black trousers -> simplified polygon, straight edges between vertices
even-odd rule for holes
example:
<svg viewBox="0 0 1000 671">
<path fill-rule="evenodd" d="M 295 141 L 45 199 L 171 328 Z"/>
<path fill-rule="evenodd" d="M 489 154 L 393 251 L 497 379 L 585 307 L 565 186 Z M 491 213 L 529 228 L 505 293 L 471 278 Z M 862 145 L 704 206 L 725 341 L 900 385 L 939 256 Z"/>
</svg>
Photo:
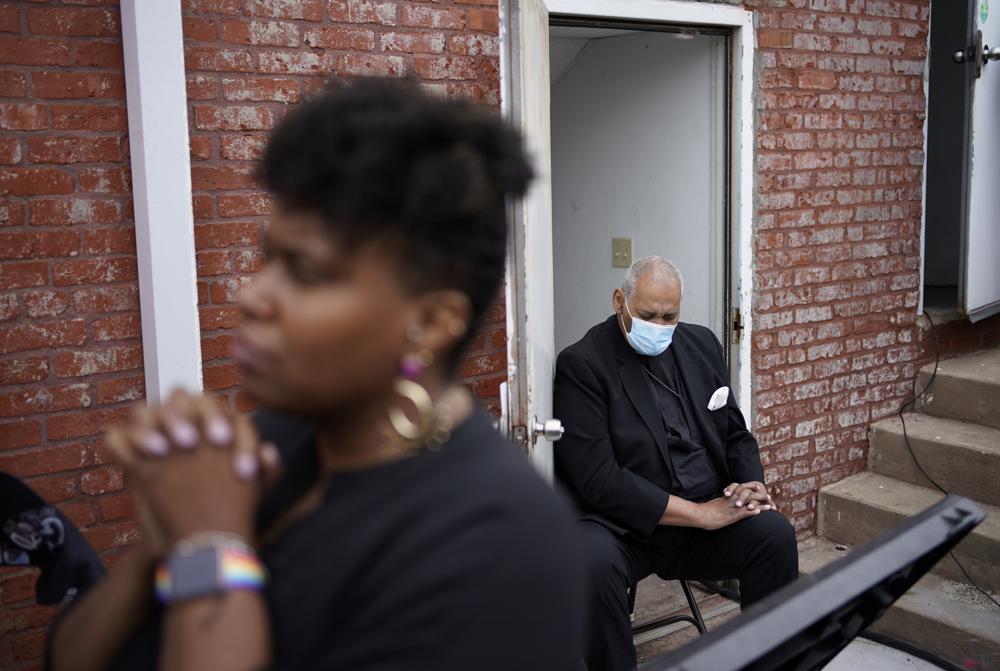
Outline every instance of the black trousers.
<svg viewBox="0 0 1000 671">
<path fill-rule="evenodd" d="M 669 526 L 659 527 L 650 538 L 641 540 L 630 534 L 620 536 L 594 521 L 581 522 L 591 581 L 591 604 L 585 659 L 589 671 L 630 671 L 637 666 L 628 609 L 628 588 L 634 583 L 654 573 L 664 579 L 716 580 L 735 578 L 740 579 L 741 605 L 745 608 L 798 577 L 798 556 L 794 530 L 784 516 L 774 511 L 768 511 L 715 531 Z"/>
</svg>

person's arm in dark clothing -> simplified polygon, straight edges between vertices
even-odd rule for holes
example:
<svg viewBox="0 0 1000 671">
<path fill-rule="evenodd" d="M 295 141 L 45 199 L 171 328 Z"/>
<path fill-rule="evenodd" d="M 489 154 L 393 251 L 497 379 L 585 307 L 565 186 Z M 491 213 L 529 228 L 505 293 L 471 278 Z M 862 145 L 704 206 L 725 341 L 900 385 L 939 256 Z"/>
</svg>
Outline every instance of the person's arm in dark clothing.
<svg viewBox="0 0 1000 671">
<path fill-rule="evenodd" d="M 605 392 L 584 359 L 571 350 L 565 350 L 557 358 L 554 393 L 554 414 L 564 420 L 565 434 L 555 445 L 556 456 L 570 484 L 590 509 L 642 536 L 647 536 L 655 530 L 666 510 L 669 493 L 638 475 L 619 466 L 615 457 L 608 429 L 607 402 Z"/>
<path fill-rule="evenodd" d="M 727 434 L 725 438 L 725 449 L 728 468 L 733 479 L 738 482 L 743 483 L 753 481 L 764 482 L 763 468 L 761 464 L 758 443 L 748 428 L 743 414 L 736 402 L 735 394 L 730 390 L 725 411 L 727 415 Z M 721 343 L 712 335 L 718 352 L 718 358 L 721 372 L 725 372 L 725 362 L 724 353 Z"/>
<path fill-rule="evenodd" d="M 153 601 L 153 572 L 155 560 L 144 545 L 140 545 L 106 578 L 81 597 L 56 622 L 50 636 L 46 668 L 55 671 L 97 671 L 105 668 L 122 646 L 134 633 L 152 609 Z"/>
</svg>

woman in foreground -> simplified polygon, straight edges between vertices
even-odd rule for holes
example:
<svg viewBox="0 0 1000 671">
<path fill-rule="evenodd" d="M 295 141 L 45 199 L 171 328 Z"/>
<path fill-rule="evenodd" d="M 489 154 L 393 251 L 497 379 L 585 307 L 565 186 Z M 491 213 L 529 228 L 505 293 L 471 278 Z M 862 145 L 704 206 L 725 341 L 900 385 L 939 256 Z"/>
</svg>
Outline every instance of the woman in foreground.
<svg viewBox="0 0 1000 671">
<path fill-rule="evenodd" d="M 531 177 L 520 139 L 495 116 L 465 103 L 434 98 L 413 83 L 365 79 L 334 86 L 290 112 L 272 135 L 261 162 L 260 178 L 275 200 L 265 238 L 266 266 L 241 296 L 243 323 L 234 353 L 244 369 L 244 387 L 265 410 L 252 421 L 210 398 L 177 393 L 160 408 L 136 407 L 126 426 L 108 432 L 107 444 L 129 473 L 144 540 L 109 578 L 82 597 L 58 620 L 50 637 L 48 665 L 57 671 L 112 668 L 213 669 L 453 669 L 575 669 L 585 619 L 583 573 L 570 515 L 518 451 L 503 440 L 456 377 L 458 362 L 500 289 L 507 238 L 504 199 L 522 195 Z"/>
</svg>

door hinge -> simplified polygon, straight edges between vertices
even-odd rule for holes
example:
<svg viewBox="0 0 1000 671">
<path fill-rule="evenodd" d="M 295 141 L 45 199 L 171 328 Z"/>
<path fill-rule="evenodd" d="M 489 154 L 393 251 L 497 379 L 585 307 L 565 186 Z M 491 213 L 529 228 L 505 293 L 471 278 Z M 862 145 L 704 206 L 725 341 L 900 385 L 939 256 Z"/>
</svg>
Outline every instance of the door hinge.
<svg viewBox="0 0 1000 671">
<path fill-rule="evenodd" d="M 741 310 L 738 308 L 733 308 L 731 311 L 731 336 L 733 344 L 737 344 L 741 342 L 744 326 Z"/>
</svg>

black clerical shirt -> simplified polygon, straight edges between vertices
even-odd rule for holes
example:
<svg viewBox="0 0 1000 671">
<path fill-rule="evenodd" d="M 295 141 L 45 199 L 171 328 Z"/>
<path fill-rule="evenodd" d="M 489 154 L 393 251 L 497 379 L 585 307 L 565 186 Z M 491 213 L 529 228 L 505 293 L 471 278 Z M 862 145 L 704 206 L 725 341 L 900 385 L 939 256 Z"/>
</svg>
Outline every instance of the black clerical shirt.
<svg viewBox="0 0 1000 671">
<path fill-rule="evenodd" d="M 669 459 L 667 465 L 672 485 L 670 493 L 691 501 L 702 502 L 720 495 L 723 484 L 703 442 L 689 395 L 683 383 L 673 350 L 669 348 L 665 353 L 657 357 L 641 357 L 648 381 L 655 397 L 667 439 Z"/>
</svg>

